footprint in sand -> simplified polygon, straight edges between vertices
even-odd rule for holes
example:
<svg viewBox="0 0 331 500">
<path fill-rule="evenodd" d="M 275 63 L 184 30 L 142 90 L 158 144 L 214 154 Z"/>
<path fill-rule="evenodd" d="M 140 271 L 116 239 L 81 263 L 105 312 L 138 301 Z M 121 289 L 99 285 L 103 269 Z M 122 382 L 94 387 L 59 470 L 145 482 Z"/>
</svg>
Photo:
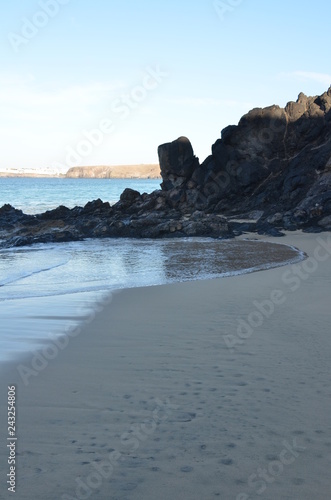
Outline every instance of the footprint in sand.
<svg viewBox="0 0 331 500">
<path fill-rule="evenodd" d="M 300 486 L 298 485 L 301 485 L 305 483 L 305 480 L 301 478 L 294 478 L 291 480 L 292 484 Z"/>
<path fill-rule="evenodd" d="M 233 464 L 233 460 L 229 458 L 225 458 L 227 459 L 222 459 L 221 462 L 223 465 L 227 465 L 228 466 Z"/>
<path fill-rule="evenodd" d="M 193 467 L 189 466 L 185 466 L 181 467 L 180 471 L 181 469 L 181 473 L 182 472 L 188 473 L 193 471 Z"/>
<path fill-rule="evenodd" d="M 169 419 L 169 422 L 189 422 L 193 420 L 196 416 L 196 413 L 182 412 L 175 415 Z"/>
<path fill-rule="evenodd" d="M 125 483 L 121 485 L 120 485 L 119 489 L 123 491 L 132 491 L 138 487 L 138 483 Z"/>
</svg>

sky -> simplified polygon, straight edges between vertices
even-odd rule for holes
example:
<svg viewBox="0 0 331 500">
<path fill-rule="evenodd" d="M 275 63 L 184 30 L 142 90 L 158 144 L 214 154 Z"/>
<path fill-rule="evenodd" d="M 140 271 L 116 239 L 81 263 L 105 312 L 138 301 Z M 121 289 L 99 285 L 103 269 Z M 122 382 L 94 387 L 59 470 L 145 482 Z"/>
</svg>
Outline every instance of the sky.
<svg viewBox="0 0 331 500">
<path fill-rule="evenodd" d="M 221 130 L 229 124 L 237 124 L 241 116 L 253 108 L 276 104 L 284 106 L 302 91 L 308 95 L 320 95 L 331 85 L 331 71 L 328 53 L 330 44 L 328 21 L 331 17 L 331 3 L 327 0 L 269 0 L 168 0 L 164 2 L 144 0 L 12 0 L 1 4 L 0 29 L 0 123 L 1 145 L 0 171 L 11 169 L 49 173 L 63 173 L 74 165 L 110 165 L 158 163 L 157 146 L 185 135 L 191 140 L 195 154 L 203 161 L 211 152 L 211 146 L 220 136 Z"/>
</svg>

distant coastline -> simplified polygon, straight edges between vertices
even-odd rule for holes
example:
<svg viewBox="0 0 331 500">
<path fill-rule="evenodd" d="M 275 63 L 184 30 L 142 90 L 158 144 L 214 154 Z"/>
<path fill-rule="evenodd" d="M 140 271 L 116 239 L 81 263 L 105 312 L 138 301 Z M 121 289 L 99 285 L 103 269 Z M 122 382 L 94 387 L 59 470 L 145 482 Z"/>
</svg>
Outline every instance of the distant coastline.
<svg viewBox="0 0 331 500">
<path fill-rule="evenodd" d="M 73 179 L 78 178 L 96 178 L 141 179 L 154 179 L 161 178 L 160 168 L 159 164 L 141 164 L 139 165 L 126 165 L 104 166 L 83 166 L 73 167 L 68 170 L 66 174 L 49 174 L 25 172 L 15 172 L 11 171 L 5 172 L 0 172 L 0 178 L 69 178 Z"/>
<path fill-rule="evenodd" d="M 67 176 L 64 174 L 53 175 L 43 174 L 39 174 L 27 172 L 28 173 L 22 172 L 18 173 L 10 172 L 0 172 L 0 178 L 64 178 Z"/>
<path fill-rule="evenodd" d="M 160 178 L 161 176 L 159 164 L 142 164 L 138 165 L 126 165 L 106 166 L 76 167 L 70 168 L 66 174 L 66 178 L 130 178 L 147 179 Z"/>
</svg>

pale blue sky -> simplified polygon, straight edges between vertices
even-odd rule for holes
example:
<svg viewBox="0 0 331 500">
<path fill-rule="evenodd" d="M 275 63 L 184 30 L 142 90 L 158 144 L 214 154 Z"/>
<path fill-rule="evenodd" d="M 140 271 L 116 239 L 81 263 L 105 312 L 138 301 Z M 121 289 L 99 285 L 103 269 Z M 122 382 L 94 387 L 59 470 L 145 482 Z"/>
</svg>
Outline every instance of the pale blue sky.
<svg viewBox="0 0 331 500">
<path fill-rule="evenodd" d="M 189 137 L 200 160 L 205 159 L 224 126 L 237 123 L 240 117 L 252 107 L 279 104 L 283 106 L 290 100 L 295 100 L 300 90 L 313 96 L 322 93 L 331 83 L 328 52 L 330 41 L 328 22 L 331 17 L 331 3 L 327 0 L 304 0 L 297 2 L 286 0 L 218 0 L 218 13 L 212 0 L 169 0 L 162 2 L 147 0 L 12 0 L 1 5 L 0 131 L 2 139 L 0 169 L 13 168 L 65 170 L 72 165 L 147 163 L 157 161 L 157 146 L 185 134 Z M 108 132 L 88 133 L 103 124 L 108 119 Z M 156 79 L 146 75 L 152 71 L 161 73 Z"/>
</svg>

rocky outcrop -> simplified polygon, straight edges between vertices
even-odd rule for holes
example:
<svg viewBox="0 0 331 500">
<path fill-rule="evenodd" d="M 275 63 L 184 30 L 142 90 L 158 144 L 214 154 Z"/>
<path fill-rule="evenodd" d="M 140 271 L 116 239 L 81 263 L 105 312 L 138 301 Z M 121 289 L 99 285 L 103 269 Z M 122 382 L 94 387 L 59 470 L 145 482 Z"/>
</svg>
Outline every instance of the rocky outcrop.
<svg viewBox="0 0 331 500">
<path fill-rule="evenodd" d="M 331 230 L 331 88 L 319 97 L 310 97 L 300 94 L 296 102 L 289 102 L 285 108 L 274 106 L 253 109 L 242 118 L 237 126 L 230 126 L 222 130 L 221 136 L 212 147 L 211 155 L 201 164 L 195 156 L 190 141 L 184 137 L 159 146 L 158 150 L 162 180 L 161 189 L 150 194 L 143 194 L 127 188 L 113 207 L 99 200 L 88 203 L 85 207 L 77 207 L 71 210 L 64 207 L 34 216 L 26 215 L 7 204 L 0 209 L 0 246 L 24 245 L 38 242 L 65 241 L 89 238 L 112 237 L 146 237 L 150 238 L 192 236 L 229 237 L 247 231 L 280 235 L 283 229 L 313 231 Z"/>
<path fill-rule="evenodd" d="M 331 212 L 331 88 L 320 97 L 310 97 L 300 94 L 296 102 L 289 102 L 284 109 L 277 106 L 254 109 L 244 116 L 237 126 L 230 126 L 222 130 L 221 136 L 212 147 L 212 153 L 201 165 L 195 164 L 193 171 L 188 168 L 184 175 L 179 174 L 179 185 L 175 182 L 163 182 L 162 188 L 166 193 L 171 205 L 183 211 L 201 210 L 208 213 L 222 214 L 230 218 L 253 218 L 258 212 L 260 222 L 258 226 L 265 229 L 268 225 L 286 229 L 305 228 L 330 228 L 329 219 Z M 179 169 L 175 158 L 169 166 L 170 155 L 164 155 L 161 145 L 160 164 L 163 178 L 167 178 Z M 187 162 L 192 165 L 194 156 L 186 141 L 187 152 L 191 152 Z M 172 150 L 176 150 L 176 141 L 170 145 Z M 184 138 L 180 138 L 177 142 L 182 143 Z"/>
<path fill-rule="evenodd" d="M 189 236 L 227 237 L 231 235 L 226 219 L 220 215 L 207 214 L 197 211 L 190 214 L 184 214 L 170 207 L 163 192 L 157 191 L 149 195 L 145 194 L 141 195 L 137 191 L 126 189 L 117 204 L 113 206 L 98 200 L 89 203 L 84 207 L 77 207 L 71 209 L 61 206 L 54 210 L 37 215 L 27 215 L 7 205 L 0 210 L 1 229 L 0 234 L 0 246 L 4 247 L 30 245 L 36 243 L 73 241 L 88 238 L 123 237 L 142 238 L 176 237 Z"/>
</svg>

